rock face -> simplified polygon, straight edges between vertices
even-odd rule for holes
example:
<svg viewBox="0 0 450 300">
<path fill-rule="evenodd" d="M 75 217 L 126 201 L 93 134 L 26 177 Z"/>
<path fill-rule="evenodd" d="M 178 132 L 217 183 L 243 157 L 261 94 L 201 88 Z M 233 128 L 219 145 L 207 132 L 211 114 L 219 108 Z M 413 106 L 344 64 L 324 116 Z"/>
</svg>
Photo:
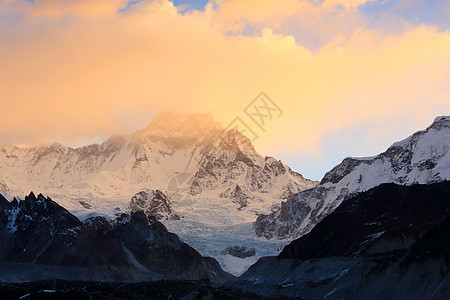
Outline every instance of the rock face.
<svg viewBox="0 0 450 300">
<path fill-rule="evenodd" d="M 170 197 L 165 193 L 157 189 L 147 189 L 134 195 L 131 200 L 129 207 L 129 212 L 135 212 L 142 211 L 148 216 L 154 216 L 158 220 L 178 220 L 181 218 L 174 213 L 170 199 Z"/>
<path fill-rule="evenodd" d="M 395 183 L 403 185 L 409 185 L 418 183 L 425 184 L 439 182 L 450 179 L 450 117 L 438 117 L 427 129 L 416 133 L 404 140 L 394 144 L 383 153 L 374 157 L 364 158 L 347 158 L 340 164 L 327 173 L 318 185 L 312 189 L 300 192 L 281 205 L 281 209 L 268 215 L 259 216 L 255 225 L 256 235 L 268 238 L 276 238 L 280 239 L 300 237 L 308 232 L 321 220 L 335 209 L 342 201 L 359 193 L 384 183 Z"/>
<path fill-rule="evenodd" d="M 221 254 L 224 255 L 229 255 L 240 258 L 245 258 L 253 256 L 256 254 L 256 249 L 254 248 L 247 249 L 246 247 L 242 246 L 235 246 L 231 247 L 231 246 L 223 250 L 222 250 Z"/>
<path fill-rule="evenodd" d="M 232 202 L 237 204 L 238 206 L 238 210 L 240 210 L 248 205 L 248 199 L 251 198 L 248 193 L 244 192 L 240 186 L 236 185 L 234 188 L 230 188 L 224 192 L 220 194 L 221 199 L 222 198 L 228 198 L 232 199 Z"/>
<path fill-rule="evenodd" d="M 216 197 L 230 189 L 234 189 L 237 185 L 248 194 L 251 199 L 265 200 L 268 212 L 275 199 L 279 202 L 287 195 L 313 187 L 317 182 L 308 180 L 279 161 L 270 157 L 263 157 L 257 153 L 248 138 L 235 130 L 226 130 L 209 115 L 198 114 L 188 115 L 165 112 L 155 117 L 148 127 L 132 134 L 112 137 L 100 145 L 95 144 L 79 148 L 72 148 L 57 144 L 52 144 L 33 147 L 5 147 L 0 149 L 0 188 L 12 195 L 24 195 L 31 190 L 43 190 L 65 207 L 73 211 L 81 209 L 102 210 L 120 208 L 125 209 L 133 195 L 149 186 L 155 189 L 167 191 L 174 201 L 190 197 L 200 197 L 205 193 L 212 194 Z"/>
<path fill-rule="evenodd" d="M 229 280 L 232 276 L 223 271 L 214 259 L 202 257 L 198 252 L 183 242 L 174 234 L 168 232 L 164 226 L 153 217 L 148 217 L 141 211 L 129 214 L 124 214 L 112 221 L 102 217 L 90 218 L 82 222 L 49 198 L 31 193 L 24 201 L 16 201 L 10 202 L 0 195 L 0 281 L 24 281 L 46 279 L 84 280 L 101 281 L 137 281 L 167 279 L 209 279 L 215 282 L 223 282 Z"/>
<path fill-rule="evenodd" d="M 307 234 L 286 246 L 278 257 L 262 258 L 233 284 L 266 295 L 274 294 L 292 296 L 297 295 L 307 298 L 356 299 L 380 298 L 427 299 L 448 299 L 450 295 L 450 181 L 427 185 L 402 186 L 394 184 L 383 184 L 346 200 L 332 213 L 323 220 Z"/>
</svg>

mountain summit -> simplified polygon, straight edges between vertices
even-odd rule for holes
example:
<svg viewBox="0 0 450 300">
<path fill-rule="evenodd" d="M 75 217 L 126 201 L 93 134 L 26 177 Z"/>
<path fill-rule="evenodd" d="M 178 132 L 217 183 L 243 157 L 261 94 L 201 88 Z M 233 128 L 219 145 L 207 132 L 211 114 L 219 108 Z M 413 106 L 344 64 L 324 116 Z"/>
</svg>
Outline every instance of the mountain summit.
<svg viewBox="0 0 450 300">
<path fill-rule="evenodd" d="M 179 113 L 163 112 L 152 120 L 148 127 L 129 135 L 113 136 L 100 145 L 96 144 L 73 149 L 56 143 L 52 144 L 25 148 L 17 147 L 7 147 L 0 149 L 0 184 L 12 195 L 24 196 L 31 190 L 42 190 L 60 201 L 67 208 L 72 210 L 85 208 L 89 209 L 126 208 L 132 196 L 148 187 L 168 192 L 174 200 L 185 198 L 186 195 L 195 196 L 213 190 L 219 195 L 238 184 L 250 199 L 265 198 L 262 193 L 276 193 L 279 201 L 286 190 L 297 192 L 314 186 L 315 182 L 306 179 L 277 160 L 259 155 L 246 137 L 234 130 L 226 130 L 208 114 L 198 114 L 188 115 Z M 108 199 L 109 207 L 99 199 Z M 265 210 L 269 210 L 273 202 Z"/>
<path fill-rule="evenodd" d="M 271 214 L 258 217 L 255 227 L 257 235 L 269 238 L 278 238 L 278 239 L 299 237 L 308 232 L 321 220 L 335 209 L 345 199 L 384 183 L 394 183 L 404 185 L 437 183 L 450 179 L 450 117 L 442 116 L 435 119 L 433 123 L 426 129 L 415 133 L 411 136 L 390 146 L 386 151 L 374 157 L 360 158 L 347 158 L 340 164 L 325 174 L 319 185 L 313 189 L 299 193 L 282 205 L 280 210 Z"/>
<path fill-rule="evenodd" d="M 209 114 L 184 114 L 175 112 L 165 111 L 156 116 L 145 129 L 138 131 L 133 135 L 136 137 L 143 137 L 149 140 L 156 141 L 160 141 L 166 144 L 180 147 L 189 145 L 206 143 L 215 137 L 221 134 L 225 129 Z"/>
</svg>

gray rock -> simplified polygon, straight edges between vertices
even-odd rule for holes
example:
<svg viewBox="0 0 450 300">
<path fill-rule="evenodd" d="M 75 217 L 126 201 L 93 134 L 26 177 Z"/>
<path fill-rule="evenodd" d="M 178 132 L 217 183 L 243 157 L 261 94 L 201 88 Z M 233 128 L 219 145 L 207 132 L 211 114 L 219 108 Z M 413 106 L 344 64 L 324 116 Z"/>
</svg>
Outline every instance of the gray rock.
<svg viewBox="0 0 450 300">
<path fill-rule="evenodd" d="M 257 253 L 256 252 L 255 248 L 251 248 L 247 249 L 246 247 L 242 246 L 235 246 L 231 247 L 231 246 L 221 251 L 222 256 L 223 255 L 229 255 L 240 258 L 245 258 L 253 256 Z"/>
<path fill-rule="evenodd" d="M 148 189 L 135 194 L 132 198 L 129 205 L 129 212 L 135 212 L 142 211 L 148 216 L 154 216 L 158 220 L 180 220 L 180 217 L 176 214 L 175 214 L 171 204 L 170 197 L 165 193 L 157 189 Z"/>
</svg>

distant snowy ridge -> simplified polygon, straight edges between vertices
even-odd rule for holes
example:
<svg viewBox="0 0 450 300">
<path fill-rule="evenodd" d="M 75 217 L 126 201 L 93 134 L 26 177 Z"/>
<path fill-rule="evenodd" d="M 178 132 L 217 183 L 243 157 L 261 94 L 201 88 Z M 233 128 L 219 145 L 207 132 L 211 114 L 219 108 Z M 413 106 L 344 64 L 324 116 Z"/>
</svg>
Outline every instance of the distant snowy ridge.
<svg viewBox="0 0 450 300">
<path fill-rule="evenodd" d="M 300 237 L 308 232 L 321 220 L 330 213 L 346 198 L 359 192 L 366 191 L 383 183 L 395 183 L 405 185 L 435 183 L 450 179 L 450 117 L 442 116 L 435 119 L 431 126 L 424 130 L 420 131 L 405 139 L 392 145 L 384 152 L 376 156 L 367 158 L 347 158 L 340 164 L 324 175 L 319 185 L 312 189 L 299 193 L 281 205 L 281 209 L 268 215 L 259 216 L 255 225 L 255 230 L 258 236 L 281 239 Z"/>
</svg>

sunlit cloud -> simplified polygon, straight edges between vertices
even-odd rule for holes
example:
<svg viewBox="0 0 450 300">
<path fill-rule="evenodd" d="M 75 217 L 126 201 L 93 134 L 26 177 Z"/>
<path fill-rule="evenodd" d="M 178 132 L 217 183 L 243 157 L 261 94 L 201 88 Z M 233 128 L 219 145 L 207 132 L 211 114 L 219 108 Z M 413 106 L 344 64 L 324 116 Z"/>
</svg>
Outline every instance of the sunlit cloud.
<svg viewBox="0 0 450 300">
<path fill-rule="evenodd" d="M 374 0 L 327 0 L 323 1 L 322 6 L 328 8 L 339 9 L 343 8 L 344 9 L 355 9 L 364 4 L 370 3 L 378 1 L 380 2 L 384 2 L 386 1 Z"/>
<path fill-rule="evenodd" d="M 36 143 L 56 140 L 78 145 L 87 141 L 98 140 L 119 132 L 128 132 L 145 127 L 154 115 L 165 108 L 190 112 L 211 112 L 225 126 L 234 119 L 259 92 L 264 91 L 283 109 L 284 114 L 269 124 L 264 132 L 254 127 L 260 137 L 254 142 L 261 153 L 283 158 L 296 169 L 308 175 L 304 158 L 316 163 L 315 170 L 326 171 L 343 155 L 363 155 L 374 154 L 390 143 L 428 125 L 435 115 L 446 114 L 450 111 L 450 32 L 434 24 L 408 22 L 403 16 L 379 26 L 371 21 L 370 12 L 366 11 L 368 6 L 381 5 L 379 1 L 326 1 L 320 2 L 291 0 L 275 1 L 211 1 L 201 10 L 187 10 L 167 0 L 130 2 L 118 0 L 75 1 L 37 0 L 33 1 L 0 0 L 0 95 L 2 111 L 1 143 Z M 355 135 L 356 143 L 344 140 L 333 148 L 327 140 L 344 132 L 348 139 Z M 339 148 L 339 155 L 332 154 Z"/>
</svg>

